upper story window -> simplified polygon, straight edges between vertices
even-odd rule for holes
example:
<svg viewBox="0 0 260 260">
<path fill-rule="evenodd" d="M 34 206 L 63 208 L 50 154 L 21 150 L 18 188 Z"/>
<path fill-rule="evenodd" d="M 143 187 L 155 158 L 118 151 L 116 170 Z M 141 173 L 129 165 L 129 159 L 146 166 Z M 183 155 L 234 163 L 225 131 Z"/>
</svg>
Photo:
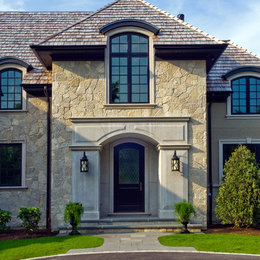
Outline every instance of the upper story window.
<svg viewBox="0 0 260 260">
<path fill-rule="evenodd" d="M 111 37 L 110 40 L 110 103 L 149 103 L 149 37 L 138 33 L 122 33 Z"/>
<path fill-rule="evenodd" d="M 231 84 L 232 86 L 232 106 L 231 104 L 232 109 L 231 110 L 232 114 L 260 114 L 260 78 L 249 76 L 244 76 L 246 77 L 235 78 L 237 79 L 232 80 Z"/>
<path fill-rule="evenodd" d="M 18 110 L 22 109 L 22 90 L 21 85 L 22 77 L 22 73 L 20 70 L 14 69 L 6 69 L 1 71 L 0 72 L 0 110 Z"/>
</svg>

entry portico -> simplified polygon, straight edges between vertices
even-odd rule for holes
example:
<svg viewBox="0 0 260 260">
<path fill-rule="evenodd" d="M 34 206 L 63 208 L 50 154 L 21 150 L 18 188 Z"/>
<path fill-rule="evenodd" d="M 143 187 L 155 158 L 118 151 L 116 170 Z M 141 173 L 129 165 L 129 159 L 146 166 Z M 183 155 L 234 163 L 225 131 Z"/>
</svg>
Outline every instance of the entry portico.
<svg viewBox="0 0 260 260">
<path fill-rule="evenodd" d="M 174 218 L 173 211 L 173 204 L 184 199 L 188 200 L 188 150 L 190 146 L 188 142 L 188 117 L 183 117 L 143 118 L 78 118 L 71 119 L 73 126 L 72 144 L 70 148 L 72 152 L 72 201 L 80 201 L 85 208 L 83 220 L 97 220 L 112 213 L 131 213 L 135 212 L 144 213 L 161 218 Z M 84 150 L 89 160 L 89 173 L 80 173 L 79 162 Z M 171 167 L 171 159 L 176 149 L 181 162 L 180 172 L 172 172 Z"/>
</svg>

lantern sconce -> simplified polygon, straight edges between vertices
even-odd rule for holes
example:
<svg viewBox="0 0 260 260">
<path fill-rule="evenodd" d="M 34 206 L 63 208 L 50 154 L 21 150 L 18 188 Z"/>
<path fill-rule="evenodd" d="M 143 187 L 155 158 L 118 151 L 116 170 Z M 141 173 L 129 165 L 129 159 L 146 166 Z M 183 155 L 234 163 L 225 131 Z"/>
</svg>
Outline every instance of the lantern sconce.
<svg viewBox="0 0 260 260">
<path fill-rule="evenodd" d="M 172 171 L 180 171 L 180 158 L 176 155 L 176 151 L 175 151 L 173 156 L 171 160 L 171 167 Z"/>
<path fill-rule="evenodd" d="M 80 172 L 88 172 L 88 159 L 86 155 L 85 156 L 85 151 L 83 155 L 83 156 L 80 161 Z"/>
</svg>

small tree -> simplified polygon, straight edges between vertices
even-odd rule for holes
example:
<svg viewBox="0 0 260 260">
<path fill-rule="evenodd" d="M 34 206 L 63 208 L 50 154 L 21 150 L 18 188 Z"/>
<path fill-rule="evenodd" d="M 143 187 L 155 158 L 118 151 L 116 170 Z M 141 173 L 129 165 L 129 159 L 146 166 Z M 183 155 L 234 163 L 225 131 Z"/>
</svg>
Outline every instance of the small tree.
<svg viewBox="0 0 260 260">
<path fill-rule="evenodd" d="M 232 154 L 228 161 L 226 161 L 223 172 L 224 172 L 224 176 L 223 181 L 219 189 L 219 192 L 216 198 L 216 202 L 217 204 L 215 209 L 216 215 L 222 222 L 222 224 L 233 224 L 237 227 L 247 227 L 256 222 L 257 216 L 260 208 L 260 184 L 259 180 L 260 178 L 260 169 L 257 164 L 255 157 L 246 146 L 240 145 Z"/>
<path fill-rule="evenodd" d="M 7 224 L 11 219 L 11 213 L 8 211 L 0 209 L 0 231 L 3 230 L 9 229 L 9 226 L 8 228 Z"/>
<path fill-rule="evenodd" d="M 82 204 L 76 203 L 72 203 L 72 202 L 67 204 L 65 210 L 64 215 L 64 219 L 66 223 L 70 223 L 70 224 L 72 227 L 72 232 L 70 232 L 70 235 L 75 235 L 80 234 L 77 230 L 81 220 L 81 215 L 83 214 L 84 210 Z"/>
<path fill-rule="evenodd" d="M 193 205 L 185 200 L 182 200 L 184 201 L 174 204 L 174 209 L 178 216 L 179 216 L 178 221 L 182 223 L 182 228 L 181 233 L 190 233 L 187 228 L 187 225 L 190 221 L 192 215 L 196 215 L 195 209 L 194 209 Z"/>
</svg>

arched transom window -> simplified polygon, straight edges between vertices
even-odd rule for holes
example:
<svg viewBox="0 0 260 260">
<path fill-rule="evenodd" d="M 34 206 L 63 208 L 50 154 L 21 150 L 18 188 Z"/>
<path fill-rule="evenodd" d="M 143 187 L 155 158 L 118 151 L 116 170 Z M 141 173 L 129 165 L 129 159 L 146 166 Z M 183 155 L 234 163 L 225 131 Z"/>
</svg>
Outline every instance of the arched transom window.
<svg viewBox="0 0 260 260">
<path fill-rule="evenodd" d="M 0 71 L 0 110 L 9 110 L 22 109 L 22 91 L 21 87 L 22 73 L 20 70 L 14 69 L 7 69 Z"/>
<path fill-rule="evenodd" d="M 122 34 L 118 34 L 110 38 L 110 103 L 148 103 L 149 101 L 149 38 L 144 35 L 136 33 L 124 33 Z"/>
<path fill-rule="evenodd" d="M 260 78 L 250 76 L 247 76 L 238 78 L 232 80 L 232 114 L 260 114 Z"/>
</svg>

